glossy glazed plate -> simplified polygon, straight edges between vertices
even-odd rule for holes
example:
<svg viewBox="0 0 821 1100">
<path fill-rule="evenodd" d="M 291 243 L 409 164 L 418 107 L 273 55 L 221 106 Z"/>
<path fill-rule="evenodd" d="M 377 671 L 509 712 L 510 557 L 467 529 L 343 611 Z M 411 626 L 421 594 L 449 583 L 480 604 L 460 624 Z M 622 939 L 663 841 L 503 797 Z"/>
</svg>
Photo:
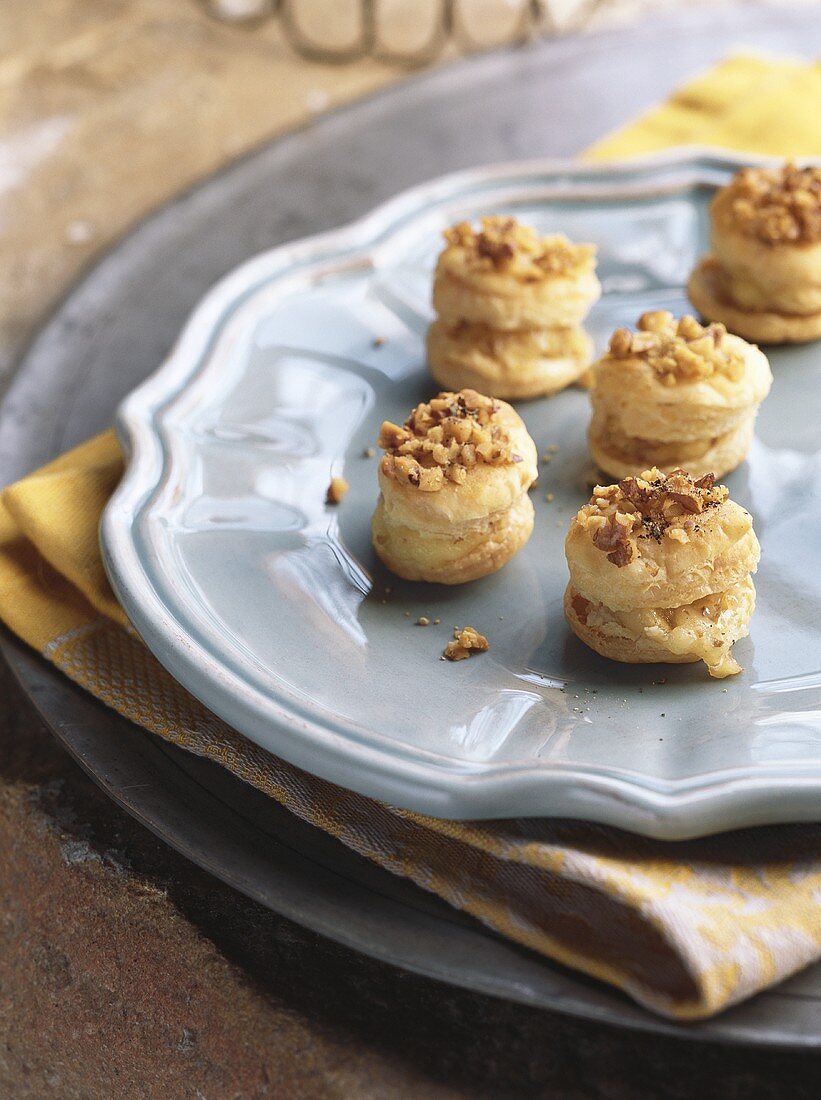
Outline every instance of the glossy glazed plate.
<svg viewBox="0 0 821 1100">
<path fill-rule="evenodd" d="M 196 310 L 163 368 L 124 402 L 118 422 L 129 457 L 128 471 L 104 518 L 101 538 L 112 583 L 137 629 L 163 664 L 211 709 L 257 743 L 313 773 L 395 804 L 447 817 L 572 816 L 673 839 L 763 822 L 813 820 L 821 816 L 821 659 L 817 629 L 821 600 L 817 423 L 821 414 L 818 344 L 772 352 L 775 386 L 763 409 L 749 461 L 726 479 L 734 498 L 752 511 L 763 550 L 752 635 L 735 648 L 745 672 L 726 682 L 711 681 L 700 666 L 623 666 L 598 658 L 568 633 L 560 609 L 567 575 L 562 546 L 569 517 L 586 498 L 588 399 L 579 389 L 519 407 L 540 451 L 559 445 L 535 495 L 537 529 L 525 550 L 496 576 L 454 589 L 403 583 L 380 569 L 370 546 L 369 520 L 376 498 L 376 459 L 363 457 L 383 418 L 398 420 L 435 389 L 423 366 L 432 268 L 445 224 L 486 212 L 511 212 L 542 229 L 598 243 L 604 295 L 588 321 L 597 343 L 648 308 L 688 309 L 682 284 L 706 244 L 706 203 L 741 162 L 723 155 L 681 153 L 621 166 L 516 165 L 459 174 L 407 192 L 353 226 L 260 255 L 218 283 Z M 469 623 L 489 635 L 491 653 L 454 666 L 438 659 L 454 625 Z M 352 488 L 338 509 L 325 505 L 325 490 L 334 474 L 344 474 Z M 419 615 L 442 619 L 438 626 L 415 627 Z"/>
</svg>

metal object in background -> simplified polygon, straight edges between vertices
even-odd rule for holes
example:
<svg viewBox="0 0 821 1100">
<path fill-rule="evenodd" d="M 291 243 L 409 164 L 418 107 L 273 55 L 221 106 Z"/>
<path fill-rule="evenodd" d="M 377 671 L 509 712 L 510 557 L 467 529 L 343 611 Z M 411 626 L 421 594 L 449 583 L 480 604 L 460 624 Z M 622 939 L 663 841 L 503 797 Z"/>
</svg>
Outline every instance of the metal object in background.
<svg viewBox="0 0 821 1100">
<path fill-rule="evenodd" d="M 494 46 L 522 44 L 537 37 L 584 28 L 598 10 L 612 4 L 612 0 L 569 0 L 558 4 L 551 0 L 436 0 L 423 4 L 415 0 L 399 3 L 395 0 L 350 0 L 345 4 L 330 4 L 321 0 L 204 0 L 207 10 L 215 17 L 229 22 L 254 25 L 267 18 L 277 16 L 289 46 L 306 59 L 335 64 L 349 63 L 368 58 L 396 65 L 419 67 L 433 63 L 450 44 L 457 53 L 468 54 Z M 390 24 L 407 29 L 412 20 L 415 32 L 420 25 L 427 24 L 422 44 L 413 48 L 400 48 L 389 43 Z M 352 24 L 353 33 L 347 42 L 322 41 L 307 24 L 321 21 L 324 26 Z M 479 25 L 493 27 L 494 33 L 487 37 L 476 33 Z"/>
</svg>

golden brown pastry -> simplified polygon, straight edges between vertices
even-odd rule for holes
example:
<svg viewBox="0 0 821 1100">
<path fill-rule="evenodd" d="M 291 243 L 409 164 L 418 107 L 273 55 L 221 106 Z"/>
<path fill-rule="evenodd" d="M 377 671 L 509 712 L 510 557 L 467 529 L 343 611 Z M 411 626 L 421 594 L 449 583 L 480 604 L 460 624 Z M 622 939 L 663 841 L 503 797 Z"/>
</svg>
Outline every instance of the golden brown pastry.
<svg viewBox="0 0 821 1100">
<path fill-rule="evenodd" d="M 703 327 L 689 315 L 677 320 L 667 311 L 645 313 L 639 320 L 636 333 L 620 328 L 612 336 L 607 353 L 593 366 L 590 394 L 593 411 L 588 437 L 592 456 L 600 468 L 616 479 L 637 474 L 653 465 L 667 472 L 681 466 L 697 477 L 712 471 L 718 478 L 742 463 L 749 449 L 758 408 L 773 382 L 768 360 L 760 349 L 727 332 L 720 322 Z"/>
<path fill-rule="evenodd" d="M 439 318 L 429 327 L 427 341 L 427 357 L 431 372 L 438 384 L 449 389 L 469 387 L 509 400 L 523 400 L 555 392 L 578 380 L 592 361 L 593 341 L 582 327 L 550 329 L 501 330 L 465 321 L 450 325 Z"/>
<path fill-rule="evenodd" d="M 551 327 L 570 327 L 580 324 L 602 291 L 595 273 L 595 246 L 573 244 L 563 234 L 541 237 L 534 229 L 520 224 L 514 217 L 483 217 L 478 233 L 467 221 L 445 231 L 447 246 L 439 257 L 434 280 L 433 304 L 439 315 L 453 322 L 460 320 L 483 323 L 497 329 L 509 330 Z"/>
<path fill-rule="evenodd" d="M 716 485 L 711 474 L 694 480 L 680 469 L 667 476 L 656 468 L 612 485 L 596 487 L 590 500 L 572 520 L 565 547 L 571 578 L 564 598 L 566 619 L 574 633 L 598 654 L 627 663 L 688 663 L 703 660 L 711 676 L 721 678 L 741 671 L 731 654 L 732 644 L 748 634 L 748 626 L 756 601 L 751 575 L 756 569 L 761 551 L 748 513 L 728 498 L 727 488 Z"/>
<path fill-rule="evenodd" d="M 476 387 L 496 398 L 529 398 L 552 393 L 579 378 L 590 363 L 592 343 L 580 324 L 602 291 L 595 273 L 595 246 L 574 244 L 562 235 L 544 237 L 510 217 L 485 217 L 476 231 L 465 221 L 445 232 L 446 246 L 439 258 L 434 279 L 433 303 L 439 317 L 429 329 L 427 351 L 431 372 L 439 383 L 449 388 Z"/>
<path fill-rule="evenodd" d="M 738 173 L 728 185 L 718 191 L 710 206 L 712 254 L 705 257 L 693 271 L 687 288 L 691 302 L 706 318 L 723 322 L 731 332 L 760 343 L 799 343 L 821 338 L 821 167 L 800 168 L 789 162 L 778 168 L 747 168 Z"/>
<path fill-rule="evenodd" d="M 385 421 L 378 442 L 385 451 L 379 466 L 380 495 L 372 522 L 373 543 L 378 556 L 391 571 L 406 579 L 451 584 L 464 583 L 497 571 L 523 547 L 533 531 L 534 509 L 527 491 L 537 475 L 537 450 L 518 414 L 508 405 L 467 389 L 457 393 L 445 392 L 414 409 L 402 427 Z"/>
</svg>

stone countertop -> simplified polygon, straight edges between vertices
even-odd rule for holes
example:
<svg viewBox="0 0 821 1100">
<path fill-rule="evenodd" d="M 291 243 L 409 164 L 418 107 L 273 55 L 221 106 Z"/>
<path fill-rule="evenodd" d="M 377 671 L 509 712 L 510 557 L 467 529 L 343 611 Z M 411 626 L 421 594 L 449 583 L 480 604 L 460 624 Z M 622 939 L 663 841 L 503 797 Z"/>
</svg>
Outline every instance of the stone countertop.
<svg viewBox="0 0 821 1100">
<path fill-rule="evenodd" d="M 0 1095 L 11 1100 L 154 1098 L 348 1098 L 363 1100 L 535 1097 L 684 1100 L 688 1098 L 815 1098 L 821 1086 L 821 1060 L 816 1056 L 692 1044 L 590 1024 L 444 986 L 353 953 L 287 921 L 228 888 L 169 849 L 101 793 L 44 729 L 5 668 L 0 668 L 0 850 L 4 857 L 0 888 Z"/>
</svg>

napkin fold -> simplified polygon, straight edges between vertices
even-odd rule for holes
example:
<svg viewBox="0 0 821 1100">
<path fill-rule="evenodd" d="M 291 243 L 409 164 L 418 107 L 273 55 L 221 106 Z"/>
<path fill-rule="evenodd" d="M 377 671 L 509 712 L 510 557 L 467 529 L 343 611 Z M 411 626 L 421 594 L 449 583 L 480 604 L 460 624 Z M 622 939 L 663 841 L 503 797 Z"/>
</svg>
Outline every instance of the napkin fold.
<svg viewBox="0 0 821 1100">
<path fill-rule="evenodd" d="M 594 144 L 587 152 L 587 158 L 599 160 L 628 157 L 662 150 L 677 145 L 698 144 L 788 158 L 821 157 L 821 63 L 744 54 L 732 56 L 674 92 L 668 101 Z"/>
<path fill-rule="evenodd" d="M 214 716 L 169 676 L 134 633 L 108 585 L 100 558 L 97 531 L 102 510 L 122 474 L 123 460 L 114 434 L 107 431 L 6 489 L 0 498 L 0 619 L 72 679 L 120 713 L 176 745 L 213 760 L 367 858 L 433 892 L 519 944 L 618 987 L 650 1009 L 677 1019 L 705 1018 L 782 979 L 821 956 L 821 827 L 793 826 L 743 831 L 674 845 L 588 824 L 545 820 L 450 822 L 399 810 L 319 780 L 263 751 Z M 821 100 L 821 70 L 794 62 L 734 57 L 674 95 L 670 102 L 593 150 L 592 156 L 622 155 L 683 142 L 704 142 L 798 156 L 821 152 L 821 118 L 814 109 Z M 790 117 L 788 131 L 773 121 Z"/>
</svg>

